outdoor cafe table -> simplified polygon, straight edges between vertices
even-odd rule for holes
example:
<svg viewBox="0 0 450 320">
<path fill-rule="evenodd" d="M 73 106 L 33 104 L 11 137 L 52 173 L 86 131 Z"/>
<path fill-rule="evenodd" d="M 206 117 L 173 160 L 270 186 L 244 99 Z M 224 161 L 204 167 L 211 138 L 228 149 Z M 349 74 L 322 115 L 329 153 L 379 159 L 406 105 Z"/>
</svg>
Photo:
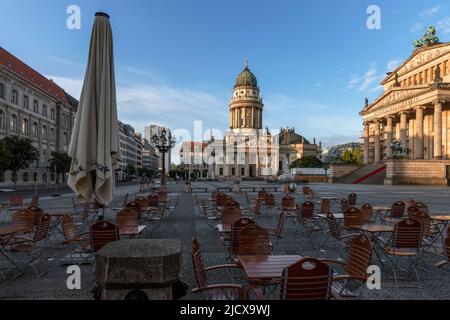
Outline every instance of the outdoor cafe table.
<svg viewBox="0 0 450 320">
<path fill-rule="evenodd" d="M 395 232 L 395 226 L 391 225 L 375 224 L 368 224 L 359 227 L 355 227 L 355 229 L 358 229 L 362 231 L 367 234 L 374 243 L 374 253 L 381 265 L 383 265 L 383 263 L 379 250 L 381 249 L 377 244 L 376 240 L 379 235 L 383 233 L 387 233 L 391 234 Z"/>
<path fill-rule="evenodd" d="M 391 211 L 391 207 L 386 206 L 382 205 L 376 205 L 372 206 L 372 208 L 375 212 L 375 219 L 378 220 L 382 215 L 386 215 Z"/>
<path fill-rule="evenodd" d="M 16 265 L 14 261 L 7 255 L 5 248 L 11 238 L 12 238 L 17 234 L 29 232 L 30 231 L 25 228 L 21 227 L 15 227 L 9 226 L 11 227 L 1 227 L 0 230 L 0 255 L 2 256 L 10 263 L 15 267 L 16 267 Z"/>
<path fill-rule="evenodd" d="M 338 214 L 332 214 L 336 220 L 343 220 L 344 218 L 344 214 L 340 213 L 336 213 Z M 316 217 L 323 219 L 327 219 L 327 214 L 322 214 L 322 213 L 320 214 L 315 214 Z"/>
<path fill-rule="evenodd" d="M 437 240 L 439 238 L 444 239 L 445 237 L 445 233 L 447 230 L 450 223 L 450 215 L 438 215 L 436 216 L 432 216 L 431 219 L 441 224 L 442 224 L 442 228 L 440 228 L 439 232 L 434 239 L 434 241 L 433 242 Z"/>
<path fill-rule="evenodd" d="M 231 225 L 229 224 L 224 225 L 222 224 L 218 224 L 217 227 L 217 231 L 218 229 L 219 233 L 231 233 Z"/>
<path fill-rule="evenodd" d="M 134 238 L 138 236 L 143 232 L 146 227 L 147 226 L 139 226 L 135 227 L 124 227 L 119 229 L 119 236 L 129 237 Z"/>
<path fill-rule="evenodd" d="M 253 284 L 264 284 L 276 282 L 280 282 L 283 270 L 287 267 L 301 260 L 304 257 L 297 255 L 262 255 L 258 256 L 251 255 L 247 256 L 239 256 L 239 261 L 245 272 L 248 281 Z"/>
</svg>

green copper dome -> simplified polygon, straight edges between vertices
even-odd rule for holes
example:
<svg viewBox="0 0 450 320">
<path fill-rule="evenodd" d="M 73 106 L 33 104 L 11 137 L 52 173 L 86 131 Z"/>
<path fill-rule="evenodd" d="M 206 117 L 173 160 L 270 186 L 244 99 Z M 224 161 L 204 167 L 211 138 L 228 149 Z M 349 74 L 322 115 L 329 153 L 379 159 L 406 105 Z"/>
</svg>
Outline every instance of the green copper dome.
<svg viewBox="0 0 450 320">
<path fill-rule="evenodd" d="M 257 88 L 258 86 L 257 80 L 255 75 L 251 72 L 247 65 L 244 70 L 238 76 L 236 81 L 235 88 L 237 87 L 246 86 L 253 87 Z"/>
</svg>

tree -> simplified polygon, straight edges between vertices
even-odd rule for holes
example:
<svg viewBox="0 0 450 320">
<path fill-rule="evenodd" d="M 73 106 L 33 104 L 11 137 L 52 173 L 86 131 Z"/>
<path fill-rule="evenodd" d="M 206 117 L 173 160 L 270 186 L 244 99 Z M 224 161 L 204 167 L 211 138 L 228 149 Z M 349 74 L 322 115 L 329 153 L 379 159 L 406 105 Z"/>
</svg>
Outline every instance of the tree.
<svg viewBox="0 0 450 320">
<path fill-rule="evenodd" d="M 135 166 L 131 165 L 133 164 L 128 164 L 126 168 L 126 172 L 129 180 L 130 178 L 130 177 L 135 175 L 137 172 Z"/>
<path fill-rule="evenodd" d="M 138 168 L 137 173 L 138 176 L 141 177 L 147 177 L 149 178 L 153 176 L 154 174 L 155 173 L 151 170 L 146 168 Z"/>
<path fill-rule="evenodd" d="M 38 160 L 38 150 L 34 147 L 29 139 L 22 138 L 18 138 L 16 135 L 11 137 L 6 137 L 0 141 L 0 171 L 3 172 L 7 171 L 11 171 L 14 182 L 14 189 L 16 189 L 17 176 L 17 172 L 28 168 L 32 162 Z"/>
<path fill-rule="evenodd" d="M 314 156 L 305 156 L 301 158 L 296 160 L 291 164 L 290 168 L 320 168 L 324 167 L 322 162 L 318 157 Z"/>
<path fill-rule="evenodd" d="M 349 150 L 345 150 L 342 155 L 342 161 L 347 164 L 360 164 L 361 162 L 361 150 L 360 148 L 356 148 L 356 149 Z"/>
<path fill-rule="evenodd" d="M 180 167 L 180 166 L 173 165 L 171 170 L 169 172 L 169 177 L 174 178 L 181 176 L 183 173 Z"/>
<path fill-rule="evenodd" d="M 65 183 L 65 176 L 70 170 L 71 163 L 71 159 L 68 155 L 67 153 L 52 152 L 52 156 L 53 158 L 49 160 L 49 167 L 51 171 L 52 172 L 56 172 L 58 177 L 61 174 L 63 178 L 63 183 Z M 56 179 L 56 183 L 58 183 L 58 179 Z"/>
</svg>

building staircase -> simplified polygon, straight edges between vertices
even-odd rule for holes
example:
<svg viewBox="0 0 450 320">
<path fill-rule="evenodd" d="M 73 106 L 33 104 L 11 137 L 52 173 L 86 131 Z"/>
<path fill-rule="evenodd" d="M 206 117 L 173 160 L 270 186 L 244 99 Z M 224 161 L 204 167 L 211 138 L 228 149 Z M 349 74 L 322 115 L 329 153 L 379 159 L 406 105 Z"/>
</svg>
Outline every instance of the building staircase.
<svg viewBox="0 0 450 320">
<path fill-rule="evenodd" d="M 336 181 L 336 183 L 345 184 L 357 184 L 378 185 L 383 185 L 386 175 L 386 166 L 383 162 L 378 164 L 368 164 Z"/>
</svg>

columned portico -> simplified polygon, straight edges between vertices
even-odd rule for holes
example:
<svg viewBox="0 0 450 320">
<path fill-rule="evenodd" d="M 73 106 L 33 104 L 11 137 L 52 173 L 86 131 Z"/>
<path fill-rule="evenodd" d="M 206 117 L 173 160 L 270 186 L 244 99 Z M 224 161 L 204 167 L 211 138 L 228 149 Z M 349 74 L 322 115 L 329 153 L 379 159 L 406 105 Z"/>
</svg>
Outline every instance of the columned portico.
<svg viewBox="0 0 450 320">
<path fill-rule="evenodd" d="M 433 148 L 434 152 L 434 158 L 437 159 L 442 159 L 442 148 L 443 150 L 442 143 L 442 124 L 443 126 L 442 120 L 443 102 L 439 100 L 434 102 L 434 144 Z"/>
<path fill-rule="evenodd" d="M 369 123 L 365 123 L 364 126 L 364 164 L 369 164 L 370 160 L 369 158 L 370 146 L 370 128 Z"/>
<path fill-rule="evenodd" d="M 416 136 L 415 137 L 414 158 L 417 159 L 423 159 L 424 155 L 424 126 L 423 128 L 424 122 L 424 111 L 425 107 L 421 106 L 415 107 L 416 115 L 415 132 Z"/>
<path fill-rule="evenodd" d="M 374 124 L 375 128 L 374 145 L 374 162 L 377 163 L 381 161 L 381 152 L 380 133 L 380 121 L 375 121 Z"/>
<path fill-rule="evenodd" d="M 386 142 L 387 146 L 386 155 L 388 159 L 392 157 L 392 151 L 391 147 L 390 147 L 393 141 L 393 116 L 387 116 L 386 121 L 387 122 L 386 129 Z"/>
<path fill-rule="evenodd" d="M 400 112 L 400 141 L 402 145 L 402 146 L 406 147 L 407 145 L 407 112 L 403 111 L 404 112 Z"/>
</svg>

